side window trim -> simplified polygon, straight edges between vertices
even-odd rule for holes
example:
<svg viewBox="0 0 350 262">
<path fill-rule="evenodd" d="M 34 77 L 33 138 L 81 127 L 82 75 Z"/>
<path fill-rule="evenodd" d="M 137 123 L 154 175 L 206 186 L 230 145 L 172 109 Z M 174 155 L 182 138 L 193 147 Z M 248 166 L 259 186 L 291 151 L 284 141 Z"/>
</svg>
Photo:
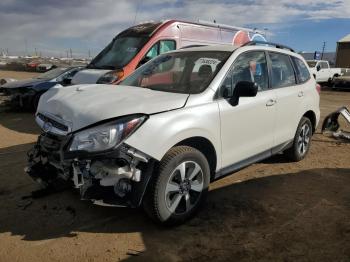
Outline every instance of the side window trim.
<svg viewBox="0 0 350 262">
<path fill-rule="evenodd" d="M 273 51 L 266 51 L 268 54 L 273 53 L 281 55 L 283 55 L 287 56 L 291 64 L 293 70 L 294 76 L 294 80 L 295 82 L 293 86 L 298 85 L 298 80 L 295 69 L 294 64 L 290 56 L 290 55 L 284 53 Z M 271 75 L 269 75 L 269 79 L 271 79 L 271 89 L 277 89 L 289 87 L 291 86 L 274 87 L 272 85 L 272 62 L 269 55 L 268 56 L 268 60 L 270 63 L 271 69 Z"/>
<path fill-rule="evenodd" d="M 311 75 L 308 71 L 308 78 L 306 80 L 302 81 L 300 78 L 301 73 L 298 66 L 296 61 L 298 60 L 303 63 L 306 68 L 307 68 L 307 66 L 304 61 L 295 56 L 290 56 L 294 67 L 295 67 L 295 70 L 297 74 L 297 85 L 299 85 L 303 84 L 307 82 L 311 79 Z"/>
<path fill-rule="evenodd" d="M 236 61 L 241 55 L 251 52 L 259 52 L 264 53 L 267 66 L 268 76 L 268 84 L 267 89 L 259 90 L 258 93 L 268 91 L 272 89 L 271 85 L 271 81 L 269 67 L 269 59 L 267 51 L 266 51 L 262 49 L 256 49 L 252 50 L 248 50 L 241 53 L 237 56 L 230 66 L 230 67 L 220 82 L 216 91 L 214 95 L 214 100 L 220 99 L 224 99 L 223 98 L 220 94 L 220 91 L 223 84 L 225 80 L 231 72 Z"/>
<path fill-rule="evenodd" d="M 272 84 L 272 62 L 269 55 L 269 52 L 265 50 L 264 53 L 265 51 L 265 56 L 267 61 L 268 75 L 268 89 L 266 90 L 270 90 L 273 89 Z"/>
</svg>

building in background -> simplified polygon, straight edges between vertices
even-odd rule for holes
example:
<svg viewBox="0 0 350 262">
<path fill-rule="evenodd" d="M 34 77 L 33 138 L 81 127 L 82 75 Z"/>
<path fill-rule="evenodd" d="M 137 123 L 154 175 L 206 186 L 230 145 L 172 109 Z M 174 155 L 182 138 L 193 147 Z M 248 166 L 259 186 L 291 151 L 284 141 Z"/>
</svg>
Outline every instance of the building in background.
<svg viewBox="0 0 350 262">
<path fill-rule="evenodd" d="M 341 39 L 337 42 L 336 61 L 336 67 L 345 68 L 350 68 L 350 34 Z"/>
<path fill-rule="evenodd" d="M 334 52 L 325 52 L 322 57 L 322 61 L 323 60 L 325 60 L 329 61 L 330 66 L 334 68 L 335 62 L 336 53 Z M 302 52 L 299 54 L 303 56 L 305 60 L 315 60 L 315 52 Z M 321 58 L 320 58 L 316 60 L 320 60 Z"/>
</svg>

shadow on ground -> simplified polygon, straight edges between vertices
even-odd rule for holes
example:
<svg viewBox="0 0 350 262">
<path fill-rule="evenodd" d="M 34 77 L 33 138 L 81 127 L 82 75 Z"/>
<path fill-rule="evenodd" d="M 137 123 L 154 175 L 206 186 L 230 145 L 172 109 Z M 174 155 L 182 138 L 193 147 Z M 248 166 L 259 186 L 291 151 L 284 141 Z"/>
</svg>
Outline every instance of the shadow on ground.
<svg viewBox="0 0 350 262">
<path fill-rule="evenodd" d="M 350 257 L 350 169 L 313 169 L 297 173 L 280 175 L 254 179 L 213 190 L 210 192 L 208 201 L 203 210 L 193 219 L 184 225 L 168 229 L 154 225 L 141 210 L 99 207 L 79 200 L 79 195 L 72 190 L 34 200 L 20 198 L 38 187 L 22 171 L 25 164 L 24 151 L 32 144 L 0 149 L 0 233 L 9 233 L 15 236 L 22 236 L 24 241 L 48 240 L 57 239 L 62 237 L 75 238 L 82 232 L 112 234 L 140 232 L 146 250 L 128 259 L 133 260 L 192 260 L 196 261 L 211 260 L 220 260 L 253 261 L 259 260 L 278 261 L 310 260 L 315 261 L 347 261 Z M 281 161 L 277 156 L 276 161 Z M 270 159 L 270 164 L 275 160 Z"/>
<path fill-rule="evenodd" d="M 6 128 L 17 132 L 29 134 L 37 134 L 41 133 L 39 128 L 36 124 L 34 118 L 34 113 L 32 112 L 27 112 L 19 110 L 13 110 L 6 108 L 4 109 L 1 105 L 0 108 L 0 126 L 2 126 Z"/>
</svg>

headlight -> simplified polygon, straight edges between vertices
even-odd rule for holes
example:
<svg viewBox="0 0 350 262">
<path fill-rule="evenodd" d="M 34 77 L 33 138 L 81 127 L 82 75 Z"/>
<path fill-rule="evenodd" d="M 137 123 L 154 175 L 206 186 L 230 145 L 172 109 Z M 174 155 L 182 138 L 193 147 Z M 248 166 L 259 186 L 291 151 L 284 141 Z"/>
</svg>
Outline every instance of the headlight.
<svg viewBox="0 0 350 262">
<path fill-rule="evenodd" d="M 108 150 L 113 148 L 119 144 L 130 135 L 146 120 L 146 116 L 129 117 L 119 120 L 84 130 L 75 134 L 72 141 L 70 146 L 69 151 L 82 151 L 95 152 Z"/>
<path fill-rule="evenodd" d="M 99 84 L 108 84 L 116 82 L 116 81 L 121 79 L 124 75 L 124 71 L 122 70 L 115 70 L 106 73 L 98 79 L 96 83 Z"/>
</svg>

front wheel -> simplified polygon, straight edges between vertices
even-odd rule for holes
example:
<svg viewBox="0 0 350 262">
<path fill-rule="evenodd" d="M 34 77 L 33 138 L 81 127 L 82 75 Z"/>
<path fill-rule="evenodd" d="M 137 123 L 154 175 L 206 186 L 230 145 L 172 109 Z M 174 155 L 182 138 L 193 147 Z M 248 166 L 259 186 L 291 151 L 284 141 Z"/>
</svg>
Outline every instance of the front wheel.
<svg viewBox="0 0 350 262">
<path fill-rule="evenodd" d="M 312 135 L 312 126 L 311 122 L 309 118 L 303 117 L 300 121 L 294 138 L 292 147 L 285 152 L 286 154 L 291 160 L 296 162 L 301 160 L 304 159 L 308 152 L 310 147 Z"/>
<path fill-rule="evenodd" d="M 210 178 L 210 170 L 208 162 L 204 155 L 199 151 L 191 147 L 185 146 L 178 146 L 171 149 L 162 159 L 159 166 L 158 171 L 150 182 L 150 187 L 144 199 L 144 206 L 145 210 L 150 216 L 154 220 L 159 223 L 170 225 L 179 224 L 190 218 L 196 213 L 206 197 Z"/>
</svg>

